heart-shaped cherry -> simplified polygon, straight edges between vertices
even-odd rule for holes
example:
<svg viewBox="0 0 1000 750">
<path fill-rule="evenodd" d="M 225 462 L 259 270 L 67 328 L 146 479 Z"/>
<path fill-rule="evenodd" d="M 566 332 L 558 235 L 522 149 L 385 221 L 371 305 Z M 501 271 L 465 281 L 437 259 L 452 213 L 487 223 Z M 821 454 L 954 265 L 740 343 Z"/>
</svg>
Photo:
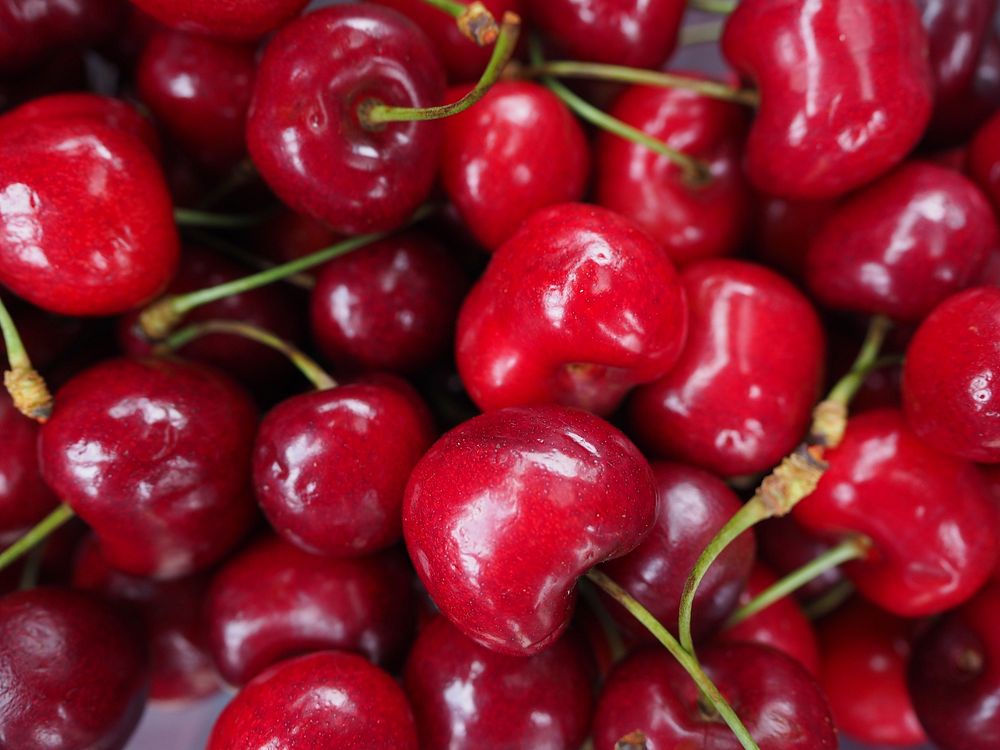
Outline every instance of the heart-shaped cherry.
<svg viewBox="0 0 1000 750">
<path fill-rule="evenodd" d="M 164 25 L 185 31 L 229 39 L 254 40 L 290 21 L 307 5 L 308 0 L 218 0 L 207 4 L 199 0 L 131 0 L 135 5 Z"/>
<path fill-rule="evenodd" d="M 83 46 L 101 41 L 111 35 L 118 27 L 123 19 L 123 10 L 121 0 L 64 0 L 59 2 L 27 3 L 17 0 L 6 0 L 0 4 L 0 74 L 20 73 L 69 47 Z"/>
<path fill-rule="evenodd" d="M 39 472 L 37 453 L 38 424 L 17 411 L 7 393 L 0 390 L 0 532 L 11 532 L 27 528 L 38 522 L 58 504 L 57 499 L 43 481 Z"/>
</svg>

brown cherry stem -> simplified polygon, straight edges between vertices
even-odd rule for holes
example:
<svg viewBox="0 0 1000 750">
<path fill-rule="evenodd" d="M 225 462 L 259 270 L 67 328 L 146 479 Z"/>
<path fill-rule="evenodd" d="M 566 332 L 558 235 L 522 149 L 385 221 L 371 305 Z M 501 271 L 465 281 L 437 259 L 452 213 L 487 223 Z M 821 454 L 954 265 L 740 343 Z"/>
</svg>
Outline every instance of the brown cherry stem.
<svg viewBox="0 0 1000 750">
<path fill-rule="evenodd" d="M 487 46 L 495 42 L 499 33 L 499 28 L 493 15 L 481 2 L 473 2 L 467 5 L 455 0 L 424 0 L 424 2 L 453 17 L 459 29 L 464 36 L 479 46 Z"/>
<path fill-rule="evenodd" d="M 4 372 L 4 384 L 16 408 L 24 415 L 41 423 L 45 423 L 51 415 L 53 407 L 52 397 L 44 380 L 38 372 L 34 369 L 14 322 L 1 298 L 0 300 L 0 330 L 2 334 L 10 369 Z"/>
</svg>

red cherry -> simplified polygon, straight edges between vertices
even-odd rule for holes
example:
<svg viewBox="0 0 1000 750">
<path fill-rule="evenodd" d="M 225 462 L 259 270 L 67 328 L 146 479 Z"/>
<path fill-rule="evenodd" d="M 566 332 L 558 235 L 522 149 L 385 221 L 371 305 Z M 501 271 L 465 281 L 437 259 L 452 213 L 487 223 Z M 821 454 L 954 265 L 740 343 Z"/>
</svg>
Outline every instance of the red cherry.
<svg viewBox="0 0 1000 750">
<path fill-rule="evenodd" d="M 227 39 L 254 40 L 290 21 L 306 6 L 309 0 L 214 0 L 208 4 L 201 0 L 131 0 L 135 5 L 168 27 Z"/>
<path fill-rule="evenodd" d="M 762 101 L 747 143 L 747 172 L 752 182 L 765 193 L 796 200 L 835 197 L 867 183 L 899 162 L 917 144 L 929 119 L 932 103 L 932 86 L 927 57 L 927 38 L 912 0 L 832 0 L 819 6 L 809 0 L 744 0 L 727 20 L 721 48 L 732 65 L 758 83 Z"/>
<path fill-rule="evenodd" d="M 789 200 L 757 193 L 754 210 L 755 219 L 751 244 L 752 254 L 756 260 L 779 271 L 788 278 L 800 284 L 804 284 L 806 256 L 810 242 L 836 208 L 837 202 L 832 200 L 812 201 Z"/>
<path fill-rule="evenodd" d="M 95 531 L 108 562 L 126 573 L 161 578 L 181 577 L 221 559 L 244 533 L 253 519 L 253 504 L 247 483 L 256 412 L 248 396 L 223 374 L 178 360 L 108 360 L 75 377 L 57 393 L 54 415 L 40 432 L 39 451 L 43 479 Z"/>
<path fill-rule="evenodd" d="M 120 24 L 123 14 L 121 0 L 61 0 L 57 2 L 27 3 L 20 0 L 4 0 L 0 5 L 0 74 L 19 73 L 42 62 L 66 47 L 81 47 L 98 42 L 112 34 Z"/>
<path fill-rule="evenodd" d="M 464 223 L 484 249 L 493 251 L 510 238 L 528 217 L 544 207 L 582 199 L 585 190 L 590 166 L 589 144 L 578 121 L 556 95 L 546 88 L 532 82 L 506 81 L 495 85 L 477 105 L 445 121 L 442 160 L 442 184 Z M 450 90 L 448 100 L 459 100 L 468 90 L 468 86 Z"/>
<path fill-rule="evenodd" d="M 990 119 L 979 129 L 969 145 L 967 159 L 967 169 L 970 175 L 986 193 L 993 205 L 995 210 L 1000 211 L 1000 112 Z"/>
<path fill-rule="evenodd" d="M 367 130 L 359 119 L 358 108 L 372 98 L 394 105 L 421 107 L 438 105 L 444 94 L 444 74 L 431 42 L 405 16 L 373 4 L 352 4 L 321 9 L 297 20 L 282 29 L 268 45 L 259 67 L 248 123 L 247 140 L 254 163 L 269 186 L 293 209 L 324 221 L 340 233 L 351 234 L 392 229 L 401 225 L 430 193 L 437 170 L 442 130 L 439 122 L 398 122 Z"/>
<path fill-rule="evenodd" d="M 487 748 L 530 748 L 534 750 L 577 750 L 588 735 L 592 708 L 591 674 L 586 655 L 571 636 L 563 637 L 541 653 L 526 658 L 497 654 L 467 638 L 443 617 L 437 617 L 423 629 L 412 650 L 405 668 L 405 685 L 415 716 L 422 750 L 481 750 Z M 456 697 L 456 686 L 461 686 L 461 698 Z"/>
<path fill-rule="evenodd" d="M 863 595 L 886 610 L 904 616 L 919 616 L 943 611 L 968 599 L 988 578 L 997 560 L 998 535 L 991 500 L 981 475 L 973 464 L 941 454 L 926 446 L 906 426 L 900 411 L 888 409 L 864 413 L 850 419 L 842 444 L 825 455 L 830 465 L 815 491 L 795 508 L 795 518 L 810 529 L 829 535 L 860 532 L 874 543 L 867 558 L 845 565 L 845 571 Z"/>
<path fill-rule="evenodd" d="M 587 408 L 599 414 L 611 413 L 632 386 L 659 378 L 671 369 L 680 354 L 687 331 L 687 308 L 676 272 L 663 250 L 626 220 L 606 209 L 578 204 L 567 204 L 537 211 L 499 251 L 465 300 L 458 322 L 456 353 L 459 371 L 470 396 L 483 409 L 552 402 Z"/>
<path fill-rule="evenodd" d="M 37 453 L 37 437 L 39 425 L 16 410 L 6 391 L 0 391 L 0 533 L 17 531 L 28 528 L 42 519 L 58 504 L 58 500 L 44 483 L 39 472 Z"/>
<path fill-rule="evenodd" d="M 653 526 L 658 506 L 650 467 L 627 438 L 604 421 L 585 412 L 554 406 L 494 410 L 464 423 L 441 438 L 415 467 L 404 500 L 403 523 L 408 550 L 426 589 L 443 614 L 474 640 L 501 653 L 527 655 L 541 651 L 565 632 L 575 603 L 575 580 L 594 565 L 625 554 L 638 545 Z"/>
<path fill-rule="evenodd" d="M 403 692 L 390 676 L 354 654 L 331 651 L 308 655 L 284 662 L 264 672 L 247 685 L 223 711 L 216 723 L 206 750 L 244 750 L 270 746 L 300 750 L 390 750 L 418 750 L 417 735 L 411 710 Z"/>
<path fill-rule="evenodd" d="M 725 476 L 749 474 L 770 468 L 795 448 L 806 432 L 812 408 L 820 394 L 824 353 L 824 333 L 812 306 L 789 282 L 765 268 L 739 261 L 715 259 L 686 268 L 681 277 L 691 309 L 690 337 L 677 365 L 667 376 L 637 389 L 630 403 L 630 427 L 641 443 L 656 455 L 684 461 Z"/>
<path fill-rule="evenodd" d="M 996 417 L 1000 401 L 1000 349 L 996 346 L 1000 333 L 1000 288 L 982 287 L 954 295 L 939 306 L 918 329 L 908 348 L 903 370 L 903 402 L 909 426 L 922 438 L 944 453 L 981 462 L 1000 463 L 1000 421 Z"/>
<path fill-rule="evenodd" d="M 754 526 L 759 556 L 769 569 L 782 576 L 792 573 L 829 550 L 832 546 L 829 541 L 805 529 L 790 516 L 772 518 Z M 821 574 L 797 590 L 795 595 L 802 601 L 811 601 L 819 598 L 844 581 L 845 577 L 840 567 L 834 567 Z M 855 402 L 851 401 L 851 409 L 855 411 Z"/>
</svg>

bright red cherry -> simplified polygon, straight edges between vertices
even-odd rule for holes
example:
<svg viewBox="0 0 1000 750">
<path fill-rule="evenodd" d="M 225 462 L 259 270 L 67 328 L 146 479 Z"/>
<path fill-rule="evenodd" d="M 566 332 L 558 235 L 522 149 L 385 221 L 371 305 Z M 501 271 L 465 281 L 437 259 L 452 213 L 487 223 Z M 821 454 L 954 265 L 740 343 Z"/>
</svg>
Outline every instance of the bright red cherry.
<svg viewBox="0 0 1000 750">
<path fill-rule="evenodd" d="M 788 278 L 800 284 L 804 282 L 806 258 L 809 244 L 835 209 L 837 202 L 832 200 L 810 201 L 788 200 L 758 193 L 755 197 L 753 234 L 751 240 L 751 256 L 760 262 L 779 271 Z"/>
<path fill-rule="evenodd" d="M 12 750 L 119 750 L 124 747 L 143 713 L 148 685 L 148 660 L 142 640 L 124 619 L 93 597 L 69 590 L 43 588 L 16 592 L 0 598 L 0 674 L 2 678 L 2 710 L 0 714 L 0 744 Z"/>
<path fill-rule="evenodd" d="M 903 370 L 903 402 L 909 426 L 922 438 L 944 453 L 981 462 L 1000 463 L 1000 349 L 996 344 L 1000 337 L 1000 287 L 979 287 L 953 296 L 940 305 L 922 324 L 909 345 Z"/>
<path fill-rule="evenodd" d="M 409 656 L 405 671 L 405 687 L 415 715 L 422 750 L 482 750 L 486 748 L 530 748 L 534 750 L 578 750 L 589 732 L 592 705 L 591 685 L 592 671 L 586 654 L 575 639 L 567 635 L 542 652 L 527 658 L 496 653 L 467 638 L 443 617 L 437 617 L 422 630 Z M 456 685 L 461 685 L 461 699 L 456 696 Z"/>
<path fill-rule="evenodd" d="M 660 378 L 673 367 L 683 347 L 687 331 L 687 305 L 676 273 L 664 250 L 626 220 L 607 209 L 579 204 L 567 204 L 537 211 L 496 253 L 486 271 L 465 300 L 458 322 L 456 353 L 459 371 L 470 396 L 484 411 L 508 406 L 555 402 L 585 408 L 600 414 L 610 414 L 633 386 Z"/>
<path fill-rule="evenodd" d="M 412 712 L 403 691 L 390 676 L 361 657 L 347 652 L 325 651 L 283 662 L 262 673 L 247 685 L 222 712 L 212 731 L 206 750 L 255 750 L 273 747 L 303 750 L 419 750 Z"/>
<path fill-rule="evenodd" d="M 824 335 L 818 317 L 807 299 L 786 280 L 763 267 L 735 260 L 712 260 L 689 267 L 681 277 L 691 309 L 690 337 L 676 367 L 666 376 L 636 390 L 630 402 L 630 428 L 651 453 L 700 466 L 723 476 L 742 475 L 770 469 L 802 440 L 821 386 L 824 355 Z"/>
<path fill-rule="evenodd" d="M 28 528 L 39 521 L 59 503 L 57 499 L 43 481 L 39 472 L 37 453 L 37 438 L 39 426 L 36 422 L 22 415 L 14 406 L 8 394 L 4 390 L 0 395 L 0 532 L 11 532 Z"/>
<path fill-rule="evenodd" d="M 59 497 L 94 529 L 108 562 L 125 573 L 160 578 L 178 578 L 211 564 L 226 554 L 249 527 L 255 513 L 248 483 L 256 411 L 248 396 L 222 373 L 178 360 L 108 360 L 76 376 L 57 393 L 54 414 L 40 432 L 39 451 L 43 478 Z"/>
<path fill-rule="evenodd" d="M 934 451 L 908 429 L 900 411 L 886 408 L 858 415 L 849 420 L 843 443 L 826 455 L 829 465 L 816 490 L 795 508 L 795 518 L 807 527 L 830 537 L 854 532 L 869 537 L 873 546 L 866 558 L 843 566 L 846 572 L 864 596 L 890 612 L 911 617 L 942 612 L 968 599 L 989 577 L 997 560 L 998 533 L 994 509 L 984 480 L 973 464 Z"/>
<path fill-rule="evenodd" d="M 828 198 L 841 195 L 872 180 L 900 161 L 918 142 L 929 120 L 932 103 L 932 86 L 927 56 L 927 39 L 913 0 L 832 0 L 818 4 L 810 0 L 743 0 L 728 19 L 722 41 L 722 49 L 731 64 L 758 84 L 762 102 L 748 140 L 746 169 L 751 180 L 762 191 L 794 200 Z"/>
<path fill-rule="evenodd" d="M 359 119 L 359 108 L 371 99 L 398 106 L 423 107 L 438 105 L 444 94 L 444 73 L 430 40 L 404 16 L 376 5 L 361 3 L 324 8 L 298 19 L 281 30 L 268 45 L 260 64 L 248 121 L 247 140 L 254 163 L 269 186 L 291 208 L 327 222 L 337 231 L 350 234 L 393 229 L 403 223 L 430 193 L 437 171 L 442 131 L 440 122 L 396 122 L 368 130 Z"/>
<path fill-rule="evenodd" d="M 608 423 L 586 412 L 554 405 L 492 411 L 466 422 L 443 436 L 415 467 L 407 488 L 403 514 L 404 532 L 410 556 L 430 596 L 443 613 L 468 636 L 493 650 L 516 655 L 536 654 L 555 641 L 567 628 L 576 598 L 575 583 L 589 568 L 633 550 L 653 527 L 657 511 L 655 485 L 649 465 L 630 441 Z"/>
<path fill-rule="evenodd" d="M 743 176 L 740 160 L 746 120 L 738 105 L 712 99 L 688 90 L 636 85 L 626 90 L 616 101 L 609 114 L 707 164 L 711 179 L 704 185 L 688 185 L 679 166 L 646 147 L 602 131 L 596 149 L 596 202 L 628 217 L 661 243 L 678 266 L 698 260 L 734 254 L 744 241 L 750 217 L 750 191 Z"/>
<path fill-rule="evenodd" d="M 1000 244 L 1000 233 L 989 202 L 972 182 L 954 170 L 927 163 L 913 162 L 904 165 L 851 197 L 832 213 L 809 247 L 806 272 L 809 286 L 820 302 L 835 309 L 871 314 L 882 314 L 901 321 L 919 321 L 945 298 L 975 282 L 992 250 Z"/>
<path fill-rule="evenodd" d="M 137 7 L 168 27 L 227 39 L 254 40 L 282 26 L 295 17 L 307 4 L 309 0 L 214 0 L 208 4 L 200 0 L 131 0 Z"/>
<path fill-rule="evenodd" d="M 768 569 L 781 576 L 791 573 L 828 551 L 832 546 L 828 540 L 805 529 L 790 516 L 771 518 L 754 526 L 759 558 L 766 564 Z M 817 599 L 845 580 L 845 576 L 839 567 L 835 567 L 818 576 L 797 590 L 795 594 L 800 601 L 811 601 Z M 852 400 L 851 409 L 855 411 L 855 404 Z"/>
<path fill-rule="evenodd" d="M 21 0 L 3 0 L 0 4 L 0 74 L 20 73 L 69 47 L 81 47 L 104 40 L 116 30 L 123 18 L 122 3 L 118 0 L 61 0 L 57 2 L 25 2 Z"/>
</svg>

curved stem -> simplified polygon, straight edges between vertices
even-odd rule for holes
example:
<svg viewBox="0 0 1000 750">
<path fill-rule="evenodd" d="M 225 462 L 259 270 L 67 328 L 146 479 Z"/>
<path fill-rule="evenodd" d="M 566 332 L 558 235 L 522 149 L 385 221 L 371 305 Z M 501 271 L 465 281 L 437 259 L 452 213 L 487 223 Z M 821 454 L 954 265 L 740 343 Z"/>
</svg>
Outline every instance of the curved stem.
<svg viewBox="0 0 1000 750">
<path fill-rule="evenodd" d="M 682 646 L 658 620 L 626 591 L 601 571 L 593 569 L 587 573 L 587 578 L 613 598 L 636 618 L 671 654 L 691 677 L 712 706 L 733 732 L 745 750 L 759 750 L 758 746 L 742 722 L 691 653 Z"/>
<path fill-rule="evenodd" d="M 718 42 L 721 38 L 725 23 L 724 21 L 712 21 L 703 23 L 685 25 L 680 31 L 679 38 L 679 46 L 691 46 Z"/>
<path fill-rule="evenodd" d="M 738 3 L 737 0 L 689 0 L 688 4 L 690 8 L 716 14 L 727 15 L 733 12 L 736 8 Z"/>
<path fill-rule="evenodd" d="M 239 229 L 257 226 L 267 219 L 268 214 L 264 213 L 256 214 L 238 215 L 220 214 L 194 209 L 174 208 L 174 219 L 178 225 L 188 227 Z"/>
<path fill-rule="evenodd" d="M 845 579 L 833 587 L 826 593 L 816 600 L 811 602 L 804 606 L 804 614 L 811 620 L 819 619 L 834 611 L 853 595 L 855 588 L 852 582 Z"/>
<path fill-rule="evenodd" d="M 4 384 L 15 406 L 23 415 L 42 423 L 46 422 L 51 415 L 53 407 L 52 397 L 44 380 L 34 368 L 14 322 L 1 298 L 0 300 L 0 327 L 10 369 L 4 372 Z"/>
<path fill-rule="evenodd" d="M 74 512 L 67 504 L 61 504 L 34 527 L 28 531 L 8 548 L 0 552 L 0 570 L 4 569 L 17 560 L 48 537 L 54 531 L 74 516 Z"/>
</svg>

